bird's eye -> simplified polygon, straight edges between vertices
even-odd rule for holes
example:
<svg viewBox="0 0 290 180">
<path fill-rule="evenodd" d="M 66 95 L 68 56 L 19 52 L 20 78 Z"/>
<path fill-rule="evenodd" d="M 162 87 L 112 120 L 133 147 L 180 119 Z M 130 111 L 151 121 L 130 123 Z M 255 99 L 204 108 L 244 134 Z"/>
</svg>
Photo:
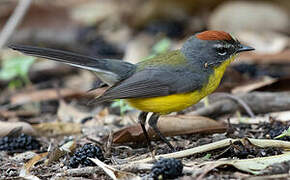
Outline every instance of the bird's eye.
<svg viewBox="0 0 290 180">
<path fill-rule="evenodd" d="M 219 48 L 217 48 L 217 53 L 222 56 L 226 55 L 227 53 L 227 49 L 223 47 Z"/>
</svg>

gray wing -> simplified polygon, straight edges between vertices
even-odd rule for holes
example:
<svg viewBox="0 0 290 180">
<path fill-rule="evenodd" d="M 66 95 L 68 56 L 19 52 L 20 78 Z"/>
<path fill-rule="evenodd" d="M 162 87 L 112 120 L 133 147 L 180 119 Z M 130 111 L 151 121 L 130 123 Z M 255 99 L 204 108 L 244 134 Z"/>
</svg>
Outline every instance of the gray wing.
<svg viewBox="0 0 290 180">
<path fill-rule="evenodd" d="M 200 89 L 203 83 L 202 79 L 203 79 L 200 73 L 196 73 L 180 71 L 169 71 L 165 69 L 161 69 L 157 68 L 158 69 L 146 69 L 139 72 L 134 73 L 132 76 L 107 90 L 104 94 L 96 99 L 97 103 L 117 99 L 142 98 L 149 97 L 166 96 L 172 94 L 191 92 L 195 90 Z"/>
</svg>

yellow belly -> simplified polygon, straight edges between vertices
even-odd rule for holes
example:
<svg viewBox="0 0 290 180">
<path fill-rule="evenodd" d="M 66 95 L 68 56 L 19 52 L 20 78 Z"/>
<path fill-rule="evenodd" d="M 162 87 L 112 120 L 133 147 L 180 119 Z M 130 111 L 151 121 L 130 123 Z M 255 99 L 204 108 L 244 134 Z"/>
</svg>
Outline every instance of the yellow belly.
<svg viewBox="0 0 290 180">
<path fill-rule="evenodd" d="M 149 98 L 139 98 L 127 99 L 127 100 L 131 106 L 135 107 L 135 108 L 145 112 L 153 112 L 161 114 L 168 114 L 168 113 L 180 111 L 186 108 L 195 104 L 201 100 L 203 98 L 214 91 L 218 86 L 221 80 L 225 70 L 228 65 L 234 60 L 235 56 L 233 56 L 228 60 L 226 61 L 218 67 L 214 69 L 214 73 L 210 77 L 207 85 L 206 85 L 200 90 L 199 90 L 192 92 L 179 94 L 175 94 L 166 96 Z"/>
</svg>

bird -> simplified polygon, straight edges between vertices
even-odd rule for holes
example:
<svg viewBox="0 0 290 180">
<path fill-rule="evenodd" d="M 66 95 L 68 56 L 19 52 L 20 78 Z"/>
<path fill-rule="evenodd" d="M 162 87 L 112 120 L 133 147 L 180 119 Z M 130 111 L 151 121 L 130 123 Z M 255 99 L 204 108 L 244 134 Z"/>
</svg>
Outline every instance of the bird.
<svg viewBox="0 0 290 180">
<path fill-rule="evenodd" d="M 160 131 L 156 125 L 160 116 L 183 110 L 195 104 L 205 97 L 210 94 L 218 87 L 226 69 L 237 56 L 241 52 L 254 50 L 254 48 L 240 43 L 239 40 L 227 32 L 214 30 L 207 30 L 193 35 L 186 40 L 180 49 L 169 51 L 134 64 L 125 61 L 114 59 L 101 59 L 70 52 L 46 48 L 36 47 L 24 45 L 8 45 L 11 49 L 22 52 L 27 55 L 44 58 L 56 61 L 95 72 L 98 78 L 106 84 L 108 88 L 104 93 L 95 99 L 96 103 L 115 100 L 116 99 L 124 99 L 133 107 L 141 111 L 138 117 L 138 119 L 150 150 L 152 150 L 150 138 L 145 127 L 149 113 L 152 113 L 148 120 L 149 125 L 160 139 L 173 151 L 176 149 L 173 146 Z"/>
</svg>

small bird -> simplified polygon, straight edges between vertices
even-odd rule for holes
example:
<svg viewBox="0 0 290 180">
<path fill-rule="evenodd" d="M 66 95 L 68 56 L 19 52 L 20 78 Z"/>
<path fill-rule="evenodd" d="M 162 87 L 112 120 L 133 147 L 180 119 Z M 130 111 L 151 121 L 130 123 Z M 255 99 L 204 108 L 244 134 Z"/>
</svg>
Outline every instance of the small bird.
<svg viewBox="0 0 290 180">
<path fill-rule="evenodd" d="M 119 99 L 126 99 L 129 104 L 137 109 L 142 110 L 138 118 L 149 147 L 152 151 L 150 140 L 146 130 L 145 125 L 148 113 L 153 112 L 148 121 L 148 123 L 163 142 L 165 142 L 174 152 L 174 148 L 171 144 L 162 134 L 157 126 L 158 118 L 162 115 L 180 111 L 199 102 L 200 100 L 214 91 L 218 86 L 228 65 L 235 59 L 238 53 L 245 51 L 251 51 L 255 48 L 243 45 L 235 38 L 223 31 L 217 31 L 209 30 L 191 36 L 183 45 L 180 49 L 167 52 L 146 60 L 133 64 L 123 61 L 111 59 L 100 59 L 69 52 L 45 48 L 35 47 L 20 45 L 10 45 L 9 47 L 28 55 L 57 61 L 88 70 L 94 71 L 99 78 L 110 87 L 105 92 L 96 99 L 97 103 Z"/>
</svg>

